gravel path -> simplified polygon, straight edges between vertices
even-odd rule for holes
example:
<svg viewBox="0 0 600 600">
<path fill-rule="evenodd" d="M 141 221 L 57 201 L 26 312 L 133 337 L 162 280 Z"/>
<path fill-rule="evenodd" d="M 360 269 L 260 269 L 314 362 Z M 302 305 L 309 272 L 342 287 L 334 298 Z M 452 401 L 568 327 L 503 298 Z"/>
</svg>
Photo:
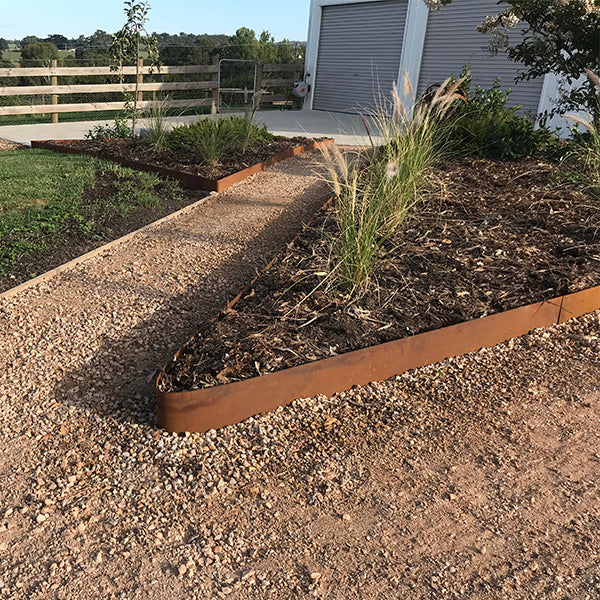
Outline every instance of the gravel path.
<svg viewBox="0 0 600 600">
<path fill-rule="evenodd" d="M 23 148 L 23 146 L 14 142 L 0 138 L 0 151 L 12 150 L 16 149 Z"/>
<path fill-rule="evenodd" d="M 0 481 L 0 598 L 21 599 L 276 599 L 316 597 L 344 600 L 359 598 L 596 599 L 600 594 L 600 503 L 597 480 L 600 462 L 600 312 L 485 350 L 329 398 L 299 400 L 285 409 L 209 434 L 173 435 L 157 430 L 148 382 L 154 370 L 188 336 L 198 319 L 208 318 L 290 237 L 293 222 L 323 200 L 324 187 L 312 174 L 312 156 L 302 156 L 277 166 L 209 201 L 195 212 L 40 287 L 0 303 Z"/>
</svg>

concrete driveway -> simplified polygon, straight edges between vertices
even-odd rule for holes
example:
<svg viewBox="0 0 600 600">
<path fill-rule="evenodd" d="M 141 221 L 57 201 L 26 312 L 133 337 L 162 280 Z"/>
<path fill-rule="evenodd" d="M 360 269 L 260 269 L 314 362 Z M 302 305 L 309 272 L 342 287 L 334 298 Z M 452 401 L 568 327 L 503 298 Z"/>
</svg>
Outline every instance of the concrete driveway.
<svg viewBox="0 0 600 600">
<path fill-rule="evenodd" d="M 258 112 L 255 118 L 258 123 L 265 124 L 271 132 L 277 135 L 292 136 L 298 135 L 310 137 L 333 137 L 338 145 L 370 145 L 369 139 L 360 115 L 353 114 L 303 110 L 271 110 Z M 28 145 L 33 140 L 60 139 L 82 139 L 94 125 L 110 123 L 110 121 L 67 122 L 55 124 L 41 124 L 2 126 L 0 121 L 0 138 Z M 173 124 L 193 121 L 198 117 L 181 117 L 172 119 Z M 376 129 L 371 124 L 371 132 Z"/>
</svg>

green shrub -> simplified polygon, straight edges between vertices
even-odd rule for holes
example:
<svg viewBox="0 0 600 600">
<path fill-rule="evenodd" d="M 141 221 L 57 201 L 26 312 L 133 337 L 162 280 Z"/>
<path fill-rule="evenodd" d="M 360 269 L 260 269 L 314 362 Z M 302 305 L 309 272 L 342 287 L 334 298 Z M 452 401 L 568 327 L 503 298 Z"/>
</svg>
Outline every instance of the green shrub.
<svg viewBox="0 0 600 600">
<path fill-rule="evenodd" d="M 219 118 L 214 115 L 206 118 L 201 118 L 194 123 L 176 127 L 168 134 L 167 145 L 174 149 L 185 149 L 196 155 L 202 162 L 212 165 L 218 164 L 226 152 L 240 149 L 245 150 L 250 144 L 271 141 L 275 138 L 267 131 L 266 127 L 260 127 L 254 124 L 249 116 L 243 117 L 232 116 L 223 118 Z"/>
<path fill-rule="evenodd" d="M 96 125 L 85 134 L 85 139 L 92 140 L 103 140 L 115 138 L 125 138 L 133 136 L 133 132 L 127 123 L 126 119 L 116 117 L 113 126 L 105 125 Z"/>
<path fill-rule="evenodd" d="M 532 121 L 528 117 L 517 114 L 520 107 L 506 107 L 511 92 L 501 90 L 498 78 L 489 90 L 478 86 L 473 93 L 470 88 L 470 76 L 467 72 L 462 89 L 465 100 L 455 106 L 449 139 L 450 149 L 457 154 L 505 160 L 512 160 L 530 156 L 537 151 L 548 132 L 543 128 L 536 130 Z"/>
</svg>

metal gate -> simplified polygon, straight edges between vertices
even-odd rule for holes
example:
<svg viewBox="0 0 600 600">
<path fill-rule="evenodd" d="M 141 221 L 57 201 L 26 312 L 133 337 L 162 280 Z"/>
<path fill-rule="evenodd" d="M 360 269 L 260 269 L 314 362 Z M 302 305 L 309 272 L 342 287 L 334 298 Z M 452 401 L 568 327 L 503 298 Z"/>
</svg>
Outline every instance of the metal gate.
<svg viewBox="0 0 600 600">
<path fill-rule="evenodd" d="M 218 111 L 254 108 L 257 98 L 258 69 L 259 65 L 258 61 L 239 59 L 220 59 L 218 67 L 218 93 L 217 107 Z"/>
</svg>

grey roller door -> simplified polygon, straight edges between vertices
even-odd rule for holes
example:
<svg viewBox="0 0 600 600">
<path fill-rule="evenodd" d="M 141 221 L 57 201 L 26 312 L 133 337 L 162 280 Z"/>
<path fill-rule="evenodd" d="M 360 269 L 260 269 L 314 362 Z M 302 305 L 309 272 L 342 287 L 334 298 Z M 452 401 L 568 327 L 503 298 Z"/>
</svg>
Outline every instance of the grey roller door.
<svg viewBox="0 0 600 600">
<path fill-rule="evenodd" d="M 382 0 L 375 2 L 369 2 L 341 5 L 323 6 L 322 13 L 313 106 L 317 110 L 356 112 L 372 105 L 379 95 L 389 96 L 393 82 L 397 82 L 407 12 L 408 0 Z"/>
<path fill-rule="evenodd" d="M 487 16 L 496 14 L 502 7 L 498 5 L 497 0 L 454 0 L 453 3 L 437 11 L 430 11 L 428 21 L 418 89 L 420 93 L 433 84 L 444 81 L 451 73 L 458 75 L 466 63 L 470 63 L 473 77 L 473 86 L 491 87 L 496 77 L 500 77 L 502 90 L 511 89 L 510 106 L 522 105 L 524 110 L 530 110 L 533 114 L 537 113 L 543 82 L 542 78 L 515 83 L 515 77 L 523 70 L 522 66 L 510 61 L 504 52 L 494 55 L 484 50 L 490 38 L 478 32 L 475 27 Z M 511 34 L 511 40 L 518 40 L 522 29 L 519 25 Z"/>
</svg>

